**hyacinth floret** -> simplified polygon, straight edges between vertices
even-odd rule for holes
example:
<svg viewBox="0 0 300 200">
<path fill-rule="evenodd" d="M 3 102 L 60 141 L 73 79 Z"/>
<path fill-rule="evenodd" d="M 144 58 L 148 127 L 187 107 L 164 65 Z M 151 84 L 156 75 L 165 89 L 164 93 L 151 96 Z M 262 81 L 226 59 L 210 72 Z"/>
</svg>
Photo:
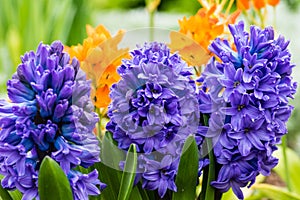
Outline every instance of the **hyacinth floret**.
<svg viewBox="0 0 300 200">
<path fill-rule="evenodd" d="M 287 47 L 289 43 L 280 35 L 276 38 L 272 27 L 261 29 L 256 26 L 251 26 L 249 33 L 245 31 L 243 21 L 229 26 L 230 31 L 234 39 L 234 47 L 226 40 L 217 39 L 213 41 L 209 48 L 218 58 L 213 57 L 207 65 L 199 80 L 202 83 L 200 87 L 200 111 L 210 115 L 209 126 L 205 136 L 212 138 L 214 145 L 214 152 L 216 160 L 220 167 L 217 179 L 211 183 L 216 188 L 225 193 L 231 187 L 239 199 L 243 199 L 243 194 L 240 188 L 245 186 L 249 186 L 255 182 L 255 178 L 258 174 L 269 175 L 272 168 L 278 163 L 278 159 L 271 154 L 278 148 L 275 146 L 281 142 L 281 137 L 287 133 L 286 123 L 290 115 L 293 108 L 289 103 L 289 99 L 292 98 L 295 93 L 297 85 L 292 80 L 291 72 L 294 66 L 291 62 L 291 55 Z"/>
<path fill-rule="evenodd" d="M 181 60 L 178 54 L 172 54 L 169 49 L 165 44 L 156 42 L 151 43 L 146 43 L 131 52 L 131 59 L 124 59 L 118 71 L 121 77 L 120 81 L 112 86 L 110 96 L 112 100 L 108 110 L 108 115 L 110 119 L 107 125 L 107 130 L 113 134 L 113 138 L 117 141 L 119 148 L 127 150 L 132 143 L 137 146 L 137 152 L 143 155 L 138 157 L 141 175 L 137 177 L 142 180 L 144 189 L 157 190 L 162 198 L 168 189 L 176 191 L 176 187 L 174 181 L 177 171 L 178 161 L 184 142 L 188 135 L 197 133 L 199 121 L 199 107 L 197 99 L 195 95 L 196 89 L 195 82 L 190 78 L 192 72 L 185 62 Z"/>
<path fill-rule="evenodd" d="M 94 171 L 88 174 L 83 174 L 75 169 L 76 166 L 88 167 L 99 161 L 99 156 L 100 150 L 97 137 L 93 134 L 93 130 L 98 120 L 97 114 L 93 112 L 93 105 L 89 98 L 90 94 L 90 82 L 86 80 L 85 74 L 79 67 L 79 63 L 77 59 L 70 60 L 69 55 L 63 51 L 63 44 L 59 41 L 54 41 L 51 45 L 47 45 L 40 43 L 36 52 L 32 51 L 25 54 L 21 59 L 22 63 L 18 66 L 17 71 L 7 83 L 7 88 L 9 100 L 0 100 L 0 172 L 4 177 L 1 183 L 4 188 L 11 189 L 17 189 L 23 193 L 23 199 L 39 199 L 38 190 L 38 178 L 40 165 L 45 157 L 48 156 L 55 160 L 61 167 L 69 179 L 73 194 L 74 199 L 88 199 L 88 195 L 98 195 L 105 186 L 98 179 L 98 172 Z"/>
</svg>

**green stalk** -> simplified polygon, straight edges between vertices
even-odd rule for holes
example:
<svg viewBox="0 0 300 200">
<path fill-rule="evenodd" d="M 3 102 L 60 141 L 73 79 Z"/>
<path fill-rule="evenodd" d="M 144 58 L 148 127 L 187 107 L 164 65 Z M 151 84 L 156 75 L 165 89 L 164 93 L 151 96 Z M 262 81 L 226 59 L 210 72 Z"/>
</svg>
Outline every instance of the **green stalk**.
<svg viewBox="0 0 300 200">
<path fill-rule="evenodd" d="M 149 25 L 150 29 L 149 32 L 150 30 L 149 35 L 150 33 L 149 37 L 150 41 L 154 41 L 154 16 L 155 10 L 151 11 L 149 13 Z"/>
<path fill-rule="evenodd" d="M 261 28 L 265 28 L 265 17 L 262 13 L 260 8 L 258 11 L 258 15 L 260 20 L 260 26 Z"/>
<path fill-rule="evenodd" d="M 283 158 L 285 173 L 285 179 L 287 188 L 289 192 L 293 191 L 291 189 L 291 185 L 289 175 L 288 160 L 286 150 L 287 152 L 287 139 L 286 137 L 288 136 L 283 136 L 282 139 L 282 146 Z"/>
<path fill-rule="evenodd" d="M 273 10 L 274 10 L 273 15 L 273 26 L 276 31 L 276 25 L 277 27 L 276 20 L 277 22 L 276 15 L 276 8 L 274 5 Z"/>
<path fill-rule="evenodd" d="M 214 200 L 215 198 L 215 190 L 210 184 L 214 179 L 215 181 L 215 165 L 214 154 L 212 148 L 212 141 L 211 139 L 207 139 L 207 148 L 209 151 L 209 159 L 210 163 L 209 164 L 208 177 L 206 189 L 205 196 L 205 200 Z"/>
<path fill-rule="evenodd" d="M 207 138 L 206 141 L 206 146 L 208 153 L 209 160 L 210 162 L 208 168 L 204 169 L 203 174 L 203 183 L 202 190 L 200 195 L 200 199 L 210 200 L 214 200 L 215 198 L 215 190 L 210 184 L 214 179 L 215 181 L 215 169 L 216 167 L 214 155 L 212 145 L 212 140 L 209 138 Z M 204 125 L 207 126 L 208 126 L 208 121 L 209 117 L 206 115 L 203 116 L 204 120 Z"/>
<path fill-rule="evenodd" d="M 149 14 L 149 29 L 150 27 L 149 33 L 149 37 L 150 41 L 153 41 L 154 39 L 154 15 L 161 1 L 162 0 L 145 0 L 146 8 Z"/>
<path fill-rule="evenodd" d="M 101 126 L 102 120 L 102 115 L 99 108 L 95 107 L 95 111 L 98 115 L 99 117 L 99 122 L 97 124 L 97 134 L 98 138 L 102 139 L 103 135 L 102 134 Z"/>
</svg>

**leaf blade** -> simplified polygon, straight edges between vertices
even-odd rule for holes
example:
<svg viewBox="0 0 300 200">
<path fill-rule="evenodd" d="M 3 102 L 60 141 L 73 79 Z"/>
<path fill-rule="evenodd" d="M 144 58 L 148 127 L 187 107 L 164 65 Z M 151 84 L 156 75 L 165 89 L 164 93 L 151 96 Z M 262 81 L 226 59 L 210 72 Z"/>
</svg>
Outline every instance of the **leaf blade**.
<svg viewBox="0 0 300 200">
<path fill-rule="evenodd" d="M 183 148 L 178 169 L 178 174 L 177 174 L 175 182 L 177 186 L 177 192 L 173 194 L 172 200 L 186 200 L 195 199 L 196 195 L 196 186 L 198 175 L 198 150 L 196 142 L 194 137 L 193 136 L 189 136 L 186 140 Z"/>
<path fill-rule="evenodd" d="M 65 174 L 59 165 L 54 160 L 47 156 L 43 159 L 43 161 L 41 165 L 38 180 L 38 185 L 39 195 L 41 200 L 49 200 L 53 199 L 60 200 L 71 200 L 73 199 L 72 192 L 70 186 L 70 184 Z M 50 191 L 56 191 L 54 192 L 48 192 Z"/>
<path fill-rule="evenodd" d="M 296 200 L 300 200 L 300 199 L 299 195 L 292 192 L 287 191 L 285 188 L 280 187 L 268 184 L 260 183 L 262 184 L 256 184 L 252 186 L 254 188 L 252 189 L 256 189 L 259 192 L 263 194 L 264 197 L 268 197 L 271 199 L 283 199 Z"/>
<path fill-rule="evenodd" d="M 99 173 L 99 178 L 102 182 L 106 184 L 108 186 L 101 193 L 101 194 L 98 199 L 104 200 L 117 199 L 122 175 L 121 171 L 119 167 L 119 163 L 121 160 L 125 160 L 125 153 L 121 150 L 119 149 L 117 145 L 114 141 L 110 132 L 106 132 L 104 137 L 101 143 L 101 162 L 99 163 L 95 163 L 94 166 L 98 171 Z"/>
<path fill-rule="evenodd" d="M 1 184 L 0 185 L 0 199 L 9 200 L 14 200 L 12 198 L 6 189 L 3 188 Z"/>
<path fill-rule="evenodd" d="M 288 161 L 288 167 L 287 171 L 289 178 L 290 182 L 291 190 L 292 191 L 296 193 L 300 194 L 300 179 L 297 177 L 299 177 L 300 165 L 300 159 L 296 152 L 295 152 L 289 148 L 286 149 L 286 150 Z M 279 159 L 279 163 L 278 164 L 273 170 L 285 181 L 286 181 L 286 177 L 285 170 L 286 170 L 284 165 L 283 158 L 283 150 L 281 146 L 278 146 L 278 150 L 274 152 L 274 156 L 278 158 Z"/>
<path fill-rule="evenodd" d="M 136 148 L 135 144 L 131 144 L 128 151 L 126 158 L 125 164 L 122 176 L 120 187 L 118 198 L 118 200 L 128 200 L 130 196 L 133 186 L 137 165 L 137 157 Z"/>
</svg>

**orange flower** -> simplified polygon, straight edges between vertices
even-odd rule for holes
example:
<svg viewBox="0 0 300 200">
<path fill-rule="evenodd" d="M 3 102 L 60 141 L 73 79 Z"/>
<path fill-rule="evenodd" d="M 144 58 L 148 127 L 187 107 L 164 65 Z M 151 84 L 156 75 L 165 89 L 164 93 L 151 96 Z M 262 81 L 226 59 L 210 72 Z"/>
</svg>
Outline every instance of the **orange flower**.
<svg viewBox="0 0 300 200">
<path fill-rule="evenodd" d="M 171 44 L 170 42 L 169 46 L 172 52 L 178 52 L 183 60 L 185 60 L 189 65 L 194 66 L 199 66 L 206 63 L 209 59 L 211 57 L 207 50 L 205 49 L 192 39 L 189 37 L 183 34 L 176 31 L 171 31 L 170 34 Z"/>
<path fill-rule="evenodd" d="M 237 8 L 241 10 L 248 10 L 250 7 L 249 0 L 237 0 Z"/>
<path fill-rule="evenodd" d="M 279 4 L 280 0 L 237 0 L 237 5 L 238 9 L 242 10 L 246 10 L 250 9 L 251 5 L 251 3 L 254 7 L 254 8 L 259 10 L 260 9 L 265 8 L 267 4 L 275 7 L 276 6 Z"/>
<path fill-rule="evenodd" d="M 256 25 L 262 27 L 260 28 L 264 28 L 265 26 L 265 19 L 267 18 L 268 10 L 268 5 L 273 6 L 274 8 L 279 4 L 280 0 L 237 0 L 237 8 L 241 10 L 249 23 L 250 24 Z"/>
<path fill-rule="evenodd" d="M 266 1 L 264 0 L 253 0 L 253 5 L 256 9 L 260 9 L 266 7 Z"/>
<path fill-rule="evenodd" d="M 109 105 L 110 101 L 109 94 L 109 89 L 113 83 L 117 82 L 120 78 L 116 71 L 117 66 L 121 65 L 121 59 L 128 56 L 128 49 L 118 49 L 118 45 L 122 39 L 125 31 L 119 31 L 113 38 L 110 34 L 106 28 L 102 25 L 97 26 L 95 29 L 87 24 L 86 29 L 88 37 L 84 40 L 82 46 L 80 43 L 76 46 L 66 47 L 65 50 L 69 53 L 71 57 L 76 57 L 80 62 L 81 68 L 87 73 L 87 78 L 92 80 L 93 89 L 91 94 L 94 104 L 97 108 L 105 108 Z"/>
<path fill-rule="evenodd" d="M 275 7 L 276 6 L 280 3 L 280 0 L 267 0 L 267 3 L 270 5 Z"/>
<path fill-rule="evenodd" d="M 227 25 L 234 22 L 239 15 L 240 11 L 236 11 L 230 15 L 222 12 L 224 4 L 210 4 L 204 1 L 200 0 L 199 1 L 204 7 L 198 10 L 197 14 L 188 18 L 185 17 L 181 20 L 179 20 L 179 24 L 180 28 L 179 32 L 183 34 L 189 38 L 195 41 L 195 43 L 201 46 L 206 51 L 206 55 L 201 54 L 201 63 L 194 63 L 195 61 L 199 61 L 199 58 L 195 58 L 195 56 L 199 56 L 199 54 L 190 55 L 190 53 L 191 49 L 195 49 L 195 44 L 188 40 L 180 36 L 181 40 L 175 39 L 179 37 L 178 35 L 171 35 L 171 44 L 170 46 L 172 51 L 178 51 L 182 55 L 189 55 L 187 60 L 183 57 L 189 64 L 198 66 L 206 63 L 210 56 L 209 55 L 208 47 L 212 41 L 217 37 L 227 32 Z M 201 49 L 197 48 L 200 53 Z M 231 10 L 228 7 L 227 10 Z M 222 1 L 223 3 L 226 1 Z M 233 1 L 230 2 L 233 3 Z"/>
</svg>

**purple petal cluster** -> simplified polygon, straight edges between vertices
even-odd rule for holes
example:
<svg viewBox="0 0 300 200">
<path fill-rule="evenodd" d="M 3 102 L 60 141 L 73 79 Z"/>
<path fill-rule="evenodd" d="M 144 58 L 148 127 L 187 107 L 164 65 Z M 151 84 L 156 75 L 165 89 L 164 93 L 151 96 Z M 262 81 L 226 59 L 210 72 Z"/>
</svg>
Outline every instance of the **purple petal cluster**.
<svg viewBox="0 0 300 200">
<path fill-rule="evenodd" d="M 178 54 L 171 54 L 169 49 L 165 44 L 155 42 L 151 43 L 147 43 L 131 52 L 131 59 L 123 60 L 122 65 L 117 69 L 122 79 L 112 86 L 110 96 L 112 101 L 109 107 L 108 114 L 110 120 L 107 126 L 107 130 L 113 133 L 113 137 L 117 142 L 119 148 L 127 150 L 132 143 L 136 144 L 138 152 L 142 154 L 139 158 L 139 170 L 144 188 L 152 190 L 158 190 L 159 195 L 163 197 L 168 189 L 176 191 L 176 187 L 174 180 L 177 172 L 178 162 L 182 147 L 187 136 L 196 133 L 199 125 L 199 110 L 198 101 L 195 94 L 196 88 L 195 83 L 190 77 L 192 69 L 187 67 L 187 64 L 181 60 Z"/>
<path fill-rule="evenodd" d="M 41 43 L 38 47 L 36 53 L 32 51 L 27 53 L 21 58 L 22 62 L 18 67 L 17 71 L 7 83 L 7 88 L 9 101 L 0 100 L 0 173 L 5 176 L 1 182 L 3 187 L 9 189 L 17 189 L 23 193 L 23 199 L 39 199 L 38 192 L 38 179 L 39 169 L 44 157 L 48 156 L 57 161 L 69 179 L 73 192 L 74 199 L 88 199 L 88 195 L 97 195 L 104 186 L 98 179 L 97 170 L 87 174 L 82 174 L 74 169 L 77 166 L 88 167 L 99 161 L 99 156 L 100 150 L 97 137 L 93 134 L 93 130 L 98 120 L 97 114 L 93 112 L 93 104 L 89 98 L 90 94 L 90 82 L 86 80 L 84 72 L 80 70 L 78 60 L 74 58 L 71 62 L 68 54 L 63 51 L 63 46 L 61 42 L 56 41 L 49 45 L 45 45 Z"/>
<path fill-rule="evenodd" d="M 286 123 L 291 113 L 293 107 L 289 105 L 289 98 L 292 98 L 296 90 L 296 84 L 292 80 L 291 73 L 294 66 L 291 62 L 291 55 L 287 48 L 289 43 L 283 36 L 274 37 L 274 30 L 270 27 L 263 29 L 251 25 L 249 33 L 244 30 L 244 24 L 242 21 L 235 25 L 228 25 L 234 40 L 234 45 L 233 49 L 227 40 L 216 39 L 209 48 L 219 59 L 212 58 L 205 69 L 200 80 L 202 83 L 199 94 L 200 104 L 200 111 L 210 115 L 209 126 L 205 136 L 213 139 L 215 159 L 221 166 L 217 179 L 211 183 L 211 184 L 222 192 L 224 192 L 231 188 L 240 200 L 243 196 L 240 187 L 249 186 L 254 183 L 256 176 L 260 173 L 264 175 L 269 175 L 272 168 L 277 164 L 278 160 L 272 154 L 277 148 L 275 146 L 281 142 L 281 137 L 287 133 Z"/>
</svg>

